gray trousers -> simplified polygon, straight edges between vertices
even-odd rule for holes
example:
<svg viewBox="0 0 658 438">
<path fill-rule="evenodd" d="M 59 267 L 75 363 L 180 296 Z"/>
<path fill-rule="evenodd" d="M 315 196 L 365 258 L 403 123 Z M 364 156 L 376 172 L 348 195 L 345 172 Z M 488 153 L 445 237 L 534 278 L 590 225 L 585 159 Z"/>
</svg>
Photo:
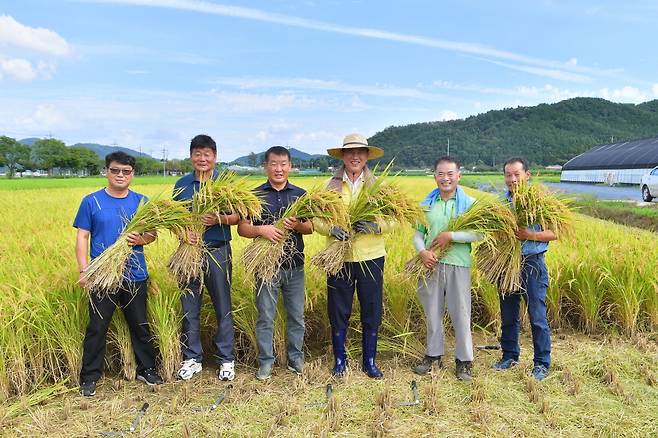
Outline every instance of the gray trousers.
<svg viewBox="0 0 658 438">
<path fill-rule="evenodd" d="M 426 355 L 431 356 L 443 356 L 445 347 L 443 323 L 446 303 L 455 333 L 455 358 L 461 361 L 473 361 L 473 350 L 471 330 L 471 273 L 470 268 L 437 263 L 430 277 L 419 281 L 417 293 L 425 313 L 427 328 Z"/>
<path fill-rule="evenodd" d="M 274 320 L 276 313 L 278 296 L 281 289 L 287 316 L 286 330 L 287 334 L 287 354 L 288 360 L 304 360 L 303 346 L 305 329 L 304 316 L 305 295 L 304 274 L 304 267 L 300 266 L 289 270 L 281 270 L 271 283 L 265 283 L 256 279 L 256 305 L 258 312 L 258 317 L 255 329 L 259 353 L 258 360 L 261 365 L 274 363 L 273 338 Z"/>
<path fill-rule="evenodd" d="M 217 329 L 213 339 L 215 345 L 217 349 L 217 360 L 219 364 L 234 361 L 234 333 L 232 315 L 230 286 L 232 265 L 231 258 L 231 248 L 229 242 L 221 247 L 210 250 L 211 257 L 207 256 L 207 269 L 204 276 L 204 284 L 212 301 L 217 322 Z M 200 314 L 203 296 L 203 291 L 199 281 L 193 281 L 182 294 L 181 299 L 183 313 L 181 339 L 183 360 L 195 359 L 200 363 L 203 359 L 203 352 L 200 334 Z"/>
</svg>

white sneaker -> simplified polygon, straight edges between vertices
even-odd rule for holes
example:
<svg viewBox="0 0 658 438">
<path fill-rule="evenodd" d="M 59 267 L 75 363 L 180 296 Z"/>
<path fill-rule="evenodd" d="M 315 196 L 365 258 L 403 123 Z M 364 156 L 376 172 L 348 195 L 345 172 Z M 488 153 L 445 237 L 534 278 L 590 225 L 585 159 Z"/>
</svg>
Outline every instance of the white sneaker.
<svg viewBox="0 0 658 438">
<path fill-rule="evenodd" d="M 194 359 L 189 359 L 182 362 L 181 365 L 182 365 L 178 372 L 178 377 L 183 380 L 188 380 L 192 378 L 196 374 L 202 372 L 202 364 L 198 362 Z"/>
<path fill-rule="evenodd" d="M 218 378 L 223 381 L 231 381 L 235 379 L 234 362 L 232 361 L 230 362 L 226 362 L 221 364 L 218 372 Z"/>
</svg>

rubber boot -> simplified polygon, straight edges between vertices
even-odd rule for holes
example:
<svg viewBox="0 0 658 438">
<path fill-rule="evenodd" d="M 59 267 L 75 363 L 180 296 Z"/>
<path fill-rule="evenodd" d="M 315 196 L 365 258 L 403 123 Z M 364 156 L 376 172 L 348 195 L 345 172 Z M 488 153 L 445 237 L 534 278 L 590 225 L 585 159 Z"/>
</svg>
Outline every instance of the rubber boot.
<svg viewBox="0 0 658 438">
<path fill-rule="evenodd" d="M 365 331 L 364 329 L 362 336 L 363 364 L 363 370 L 369 377 L 378 379 L 383 377 L 383 374 L 377 366 L 375 362 L 378 335 L 377 331 Z"/>
<path fill-rule="evenodd" d="M 345 348 L 345 342 L 347 330 L 346 329 L 340 330 L 332 330 L 332 342 L 334 358 L 334 366 L 331 373 L 335 376 L 341 376 L 345 373 L 347 366 L 347 358 Z"/>
</svg>

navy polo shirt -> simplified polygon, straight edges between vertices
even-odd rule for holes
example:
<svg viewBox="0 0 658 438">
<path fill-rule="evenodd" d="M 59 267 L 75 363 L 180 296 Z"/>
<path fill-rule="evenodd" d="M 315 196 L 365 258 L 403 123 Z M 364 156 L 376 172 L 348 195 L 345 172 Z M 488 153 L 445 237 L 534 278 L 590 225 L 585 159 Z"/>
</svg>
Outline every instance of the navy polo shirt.
<svg viewBox="0 0 658 438">
<path fill-rule="evenodd" d="M 105 189 L 101 189 L 84 197 L 81 203 L 73 223 L 74 228 L 82 229 L 90 232 L 90 256 L 92 260 L 97 257 L 110 246 L 115 243 L 127 224 L 134 215 L 142 199 L 147 202 L 146 197 L 130 190 L 125 198 L 116 198 L 109 195 Z M 126 280 L 137 282 L 146 280 L 148 276 L 142 245 L 134 246 L 126 267 L 125 276 Z"/>
<path fill-rule="evenodd" d="M 261 218 L 253 221 L 253 225 L 270 225 L 280 218 L 286 209 L 298 198 L 304 194 L 305 190 L 292 184 L 287 182 L 284 188 L 278 191 L 270 185 L 268 181 L 255 189 L 262 201 L 262 211 Z M 301 234 L 295 231 L 291 231 L 286 243 L 289 252 L 292 252 L 292 257 L 288 257 L 280 269 L 287 270 L 302 266 L 304 263 L 304 242 Z"/>
<path fill-rule="evenodd" d="M 176 193 L 182 189 L 182 191 L 175 196 L 175 200 L 191 200 L 195 192 L 199 191 L 200 182 L 196 177 L 194 171 L 193 172 L 184 176 L 177 180 L 174 187 L 174 193 Z M 203 239 L 206 244 L 211 246 L 228 242 L 231 240 L 231 231 L 229 225 L 217 224 L 207 228 L 203 235 Z M 214 179 L 218 178 L 219 173 L 215 170 L 212 177 Z"/>
</svg>

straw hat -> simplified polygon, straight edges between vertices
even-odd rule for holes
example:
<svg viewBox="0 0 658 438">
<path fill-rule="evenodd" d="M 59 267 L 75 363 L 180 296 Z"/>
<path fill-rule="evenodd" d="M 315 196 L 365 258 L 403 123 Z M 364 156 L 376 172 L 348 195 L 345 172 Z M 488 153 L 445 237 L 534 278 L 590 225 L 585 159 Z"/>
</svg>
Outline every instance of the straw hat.
<svg viewBox="0 0 658 438">
<path fill-rule="evenodd" d="M 384 153 L 383 149 L 368 144 L 367 139 L 362 135 L 354 133 L 345 136 L 344 138 L 342 147 L 328 149 L 327 153 L 331 156 L 342 160 L 343 152 L 345 149 L 364 148 L 368 148 L 368 160 L 382 157 Z"/>
</svg>

